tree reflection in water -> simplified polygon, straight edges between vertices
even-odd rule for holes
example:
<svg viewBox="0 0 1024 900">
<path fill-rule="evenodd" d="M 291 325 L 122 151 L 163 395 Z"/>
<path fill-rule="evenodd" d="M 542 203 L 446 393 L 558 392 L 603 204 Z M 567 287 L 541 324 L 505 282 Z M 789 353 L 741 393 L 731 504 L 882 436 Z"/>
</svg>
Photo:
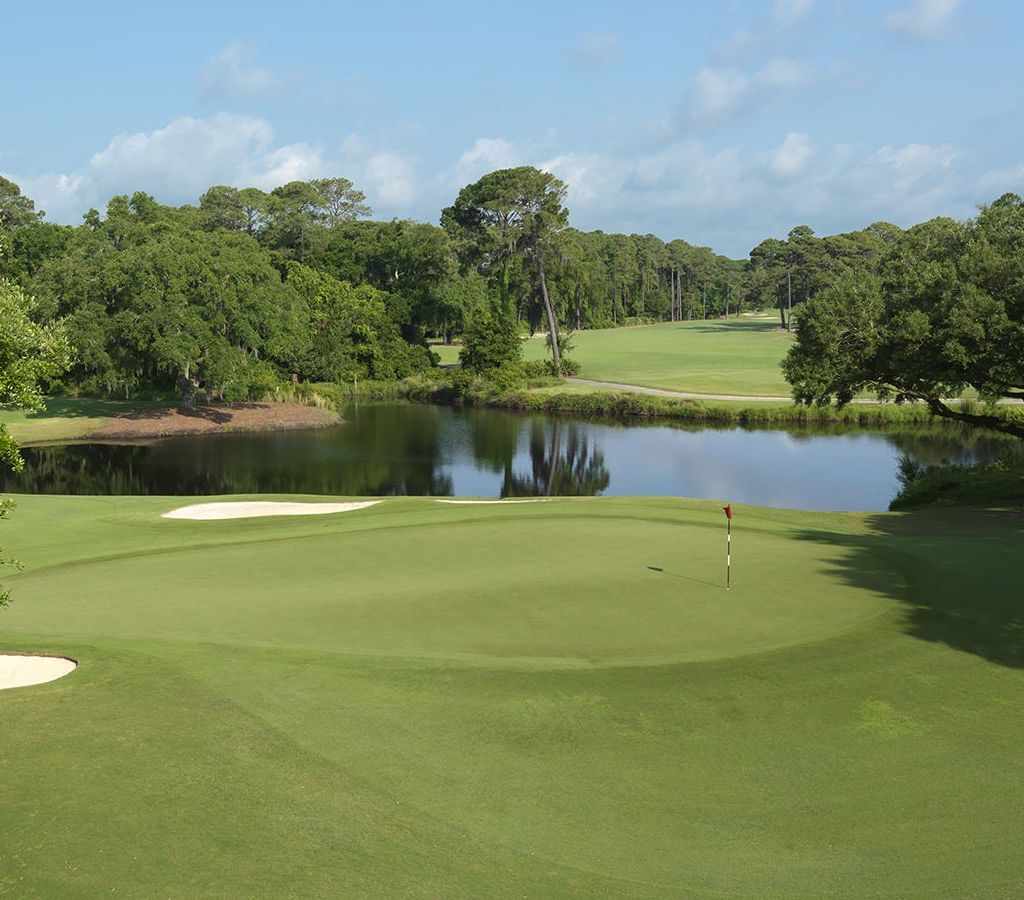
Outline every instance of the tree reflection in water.
<svg viewBox="0 0 1024 900">
<path fill-rule="evenodd" d="M 610 473 L 605 464 L 603 453 L 589 441 L 584 429 L 576 424 L 555 419 L 546 424 L 535 419 L 532 424 L 529 445 L 531 467 L 528 474 L 514 473 L 509 465 L 502 487 L 501 497 L 546 496 L 594 496 L 605 490 L 610 484 Z"/>
</svg>

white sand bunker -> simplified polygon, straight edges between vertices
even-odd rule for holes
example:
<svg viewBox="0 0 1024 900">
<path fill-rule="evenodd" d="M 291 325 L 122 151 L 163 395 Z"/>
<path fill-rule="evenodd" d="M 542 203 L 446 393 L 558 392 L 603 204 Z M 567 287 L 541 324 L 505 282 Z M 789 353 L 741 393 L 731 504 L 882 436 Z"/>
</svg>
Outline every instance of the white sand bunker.
<svg viewBox="0 0 1024 900">
<path fill-rule="evenodd" d="M 41 684 L 53 681 L 71 673 L 77 666 L 76 661 L 62 657 L 31 655 L 13 655 L 0 654 L 0 689 L 6 689 Z"/>
<path fill-rule="evenodd" d="M 558 498 L 546 497 L 540 498 L 502 499 L 495 499 L 491 500 L 483 499 L 437 499 L 436 502 L 452 504 L 505 504 L 503 505 L 526 503 L 553 502 Z"/>
<path fill-rule="evenodd" d="M 383 502 L 379 500 L 340 503 L 251 501 L 215 502 L 184 506 L 163 514 L 162 518 L 197 520 L 219 520 L 271 516 L 319 515 L 359 510 Z"/>
</svg>

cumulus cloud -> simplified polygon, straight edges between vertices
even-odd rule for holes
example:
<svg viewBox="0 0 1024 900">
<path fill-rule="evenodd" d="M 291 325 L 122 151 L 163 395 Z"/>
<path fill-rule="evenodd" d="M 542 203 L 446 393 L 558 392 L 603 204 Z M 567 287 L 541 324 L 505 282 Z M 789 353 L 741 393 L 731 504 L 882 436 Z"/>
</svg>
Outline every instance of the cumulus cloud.
<svg viewBox="0 0 1024 900">
<path fill-rule="evenodd" d="M 964 0 L 914 0 L 910 4 L 892 12 L 885 18 L 885 24 L 890 30 L 907 35 L 920 40 L 933 40 L 943 35 L 953 15 L 963 4 Z"/>
<path fill-rule="evenodd" d="M 767 167 L 769 173 L 776 178 L 782 180 L 790 180 L 802 174 L 805 170 L 814 153 L 814 149 L 809 135 L 798 132 L 790 132 L 786 136 L 782 144 L 768 154 Z"/>
<path fill-rule="evenodd" d="M 1007 192 L 1024 193 L 1024 164 L 1018 164 L 989 170 L 983 173 L 978 180 L 978 186 L 984 196 L 993 199 Z"/>
<path fill-rule="evenodd" d="M 200 85 L 204 92 L 212 96 L 228 96 L 252 98 L 261 97 L 278 92 L 282 86 L 280 81 L 272 72 L 256 63 L 250 50 L 242 42 L 231 42 L 215 54 L 207 61 L 200 74 Z"/>
<path fill-rule="evenodd" d="M 591 65 L 604 66 L 617 62 L 621 55 L 620 39 L 616 34 L 607 32 L 589 32 L 583 34 L 571 54 L 575 61 Z"/>
<path fill-rule="evenodd" d="M 691 124 L 703 127 L 719 125 L 732 119 L 759 103 L 795 93 L 809 83 L 809 73 L 803 64 L 789 57 L 777 56 L 770 59 L 760 68 L 749 75 L 734 67 L 706 66 L 698 71 L 693 80 L 685 116 Z"/>
<path fill-rule="evenodd" d="M 483 175 L 493 170 L 512 167 L 523 164 L 524 156 L 523 152 L 508 140 L 501 138 L 477 138 L 472 146 L 460 155 L 455 165 L 442 180 L 446 186 L 458 188 L 474 181 Z"/>
<path fill-rule="evenodd" d="M 382 151 L 371 156 L 366 165 L 367 190 L 379 197 L 380 202 L 386 206 L 406 209 L 414 203 L 418 193 L 414 167 L 408 159 L 401 154 L 389 151 Z"/>
<path fill-rule="evenodd" d="M 162 202 L 177 204 L 195 201 L 209 186 L 219 183 L 270 189 L 290 181 L 337 175 L 349 177 L 367 193 L 370 204 L 403 213 L 415 199 L 417 179 L 411 161 L 404 156 L 353 136 L 334 152 L 304 143 L 279 144 L 271 124 L 261 117 L 222 113 L 203 118 L 181 117 L 155 130 L 117 135 L 78 172 L 13 177 L 54 222 L 74 222 L 89 206 L 103 206 L 112 195 L 140 190 L 152 194 Z"/>
<path fill-rule="evenodd" d="M 134 189 L 156 192 L 172 185 L 180 192 L 191 193 L 207 184 L 232 179 L 240 163 L 250 167 L 266 156 L 273 140 L 273 128 L 260 117 L 222 113 L 206 118 L 182 117 L 172 120 L 167 126 L 150 131 L 119 134 L 102 150 L 91 156 L 86 175 L 100 189 L 119 190 L 133 184 Z"/>
</svg>

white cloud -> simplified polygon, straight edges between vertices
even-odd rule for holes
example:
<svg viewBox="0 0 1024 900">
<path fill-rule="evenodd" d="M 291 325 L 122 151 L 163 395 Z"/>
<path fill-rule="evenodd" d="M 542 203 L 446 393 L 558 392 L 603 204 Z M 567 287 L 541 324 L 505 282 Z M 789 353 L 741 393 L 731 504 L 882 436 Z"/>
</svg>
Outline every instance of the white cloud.
<svg viewBox="0 0 1024 900">
<path fill-rule="evenodd" d="M 758 104 L 790 95 L 800 90 L 809 83 L 809 73 L 803 64 L 788 57 L 776 56 L 767 61 L 761 68 L 748 75 L 736 68 L 707 66 L 698 71 L 693 80 L 686 117 L 691 125 L 707 128 L 723 124 Z"/>
<path fill-rule="evenodd" d="M 994 199 L 1006 192 L 1024 193 L 1024 163 L 990 170 L 982 174 L 978 180 L 978 186 L 983 196 L 989 199 Z"/>
<path fill-rule="evenodd" d="M 390 151 L 381 151 L 373 154 L 365 161 L 362 182 L 367 193 L 377 205 L 407 213 L 418 197 L 417 177 L 414 167 L 408 158 L 398 153 Z"/>
<path fill-rule="evenodd" d="M 92 156 L 86 174 L 100 190 L 143 190 L 156 194 L 171 188 L 178 194 L 194 195 L 210 184 L 233 180 L 241 165 L 247 170 L 264 168 L 274 164 L 267 161 L 274 135 L 273 129 L 267 121 L 259 117 L 222 113 L 206 118 L 181 117 L 171 121 L 167 126 L 150 131 L 118 135 L 102 150 Z"/>
<path fill-rule="evenodd" d="M 253 60 L 250 50 L 240 42 L 233 42 L 228 44 L 207 61 L 200 75 L 200 85 L 205 93 L 215 96 L 261 97 L 278 92 L 282 86 L 279 79 L 267 69 L 260 66 Z"/>
<path fill-rule="evenodd" d="M 593 65 L 604 66 L 617 62 L 621 55 L 620 40 L 616 34 L 605 32 L 590 32 L 582 35 L 572 53 L 572 57 L 579 62 Z"/>
<path fill-rule="evenodd" d="M 45 212 L 47 221 L 54 221 L 60 223 L 77 223 L 80 215 L 97 202 L 95 189 L 84 175 L 74 174 L 47 173 L 39 175 L 20 176 L 6 172 L 0 173 L 19 184 L 24 194 L 35 200 L 36 208 Z"/>
<path fill-rule="evenodd" d="M 691 114 L 695 119 L 708 120 L 726 117 L 735 111 L 750 88 L 750 80 L 735 69 L 704 67 L 694 77 Z"/>
<path fill-rule="evenodd" d="M 502 138 L 477 138 L 472 147 L 461 154 L 453 169 L 442 180 L 446 185 L 457 189 L 476 180 L 483 175 L 497 169 L 508 168 L 523 164 L 524 154 L 512 143 Z"/>
<path fill-rule="evenodd" d="M 230 180 L 235 186 L 251 186 L 266 190 L 270 190 L 277 186 L 296 180 L 306 180 L 327 175 L 331 167 L 320 151 L 304 143 L 297 143 L 270 150 L 240 162 L 234 175 Z"/>
<path fill-rule="evenodd" d="M 931 179 L 938 175 L 944 175 L 950 171 L 957 157 L 955 150 L 948 144 L 933 146 L 915 143 L 901 147 L 883 146 L 865 160 L 865 167 L 877 167 L 880 171 L 888 173 L 896 190 L 904 192 L 912 189 L 926 179 Z"/>
<path fill-rule="evenodd" d="M 117 135 L 78 172 L 14 178 L 48 215 L 52 221 L 73 222 L 90 206 L 103 207 L 112 195 L 142 190 L 155 196 L 160 202 L 177 204 L 195 201 L 212 184 L 253 186 L 268 190 L 290 181 L 337 175 L 349 177 L 368 194 L 369 202 L 404 213 L 415 198 L 416 177 L 411 164 L 405 157 L 353 136 L 334 153 L 304 143 L 276 144 L 273 127 L 261 117 L 222 113 L 204 118 L 182 117 L 151 131 Z"/>
<path fill-rule="evenodd" d="M 789 132 L 782 144 L 768 154 L 767 167 L 769 173 L 776 178 L 782 180 L 791 180 L 803 173 L 814 154 L 814 149 L 809 135 L 798 132 Z"/>
<path fill-rule="evenodd" d="M 964 0 L 914 0 L 908 5 L 890 13 L 885 20 L 886 26 L 891 30 L 922 40 L 932 40 L 943 35 L 953 14 L 962 6 Z"/>
</svg>

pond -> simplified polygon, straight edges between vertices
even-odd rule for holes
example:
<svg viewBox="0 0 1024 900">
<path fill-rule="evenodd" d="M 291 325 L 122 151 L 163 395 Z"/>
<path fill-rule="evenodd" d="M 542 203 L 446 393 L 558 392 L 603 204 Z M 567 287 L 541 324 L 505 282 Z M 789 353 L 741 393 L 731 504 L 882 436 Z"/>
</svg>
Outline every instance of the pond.
<svg viewBox="0 0 1024 900">
<path fill-rule="evenodd" d="M 443 495 L 493 497 L 552 495 L 669 495 L 818 510 L 883 510 L 896 493 L 898 460 L 904 454 L 924 463 L 986 461 L 1007 445 L 1000 437 L 950 428 L 895 432 L 787 429 L 697 428 L 661 423 L 574 420 L 487 410 L 467 410 L 411 404 L 359 404 L 344 410 L 345 423 L 329 429 L 171 438 L 144 444 L 80 444 L 27 448 L 25 473 L 0 477 L 0 490 L 39 493 L 94 494 L 165 494 L 300 493 L 343 495 Z"/>
</svg>

